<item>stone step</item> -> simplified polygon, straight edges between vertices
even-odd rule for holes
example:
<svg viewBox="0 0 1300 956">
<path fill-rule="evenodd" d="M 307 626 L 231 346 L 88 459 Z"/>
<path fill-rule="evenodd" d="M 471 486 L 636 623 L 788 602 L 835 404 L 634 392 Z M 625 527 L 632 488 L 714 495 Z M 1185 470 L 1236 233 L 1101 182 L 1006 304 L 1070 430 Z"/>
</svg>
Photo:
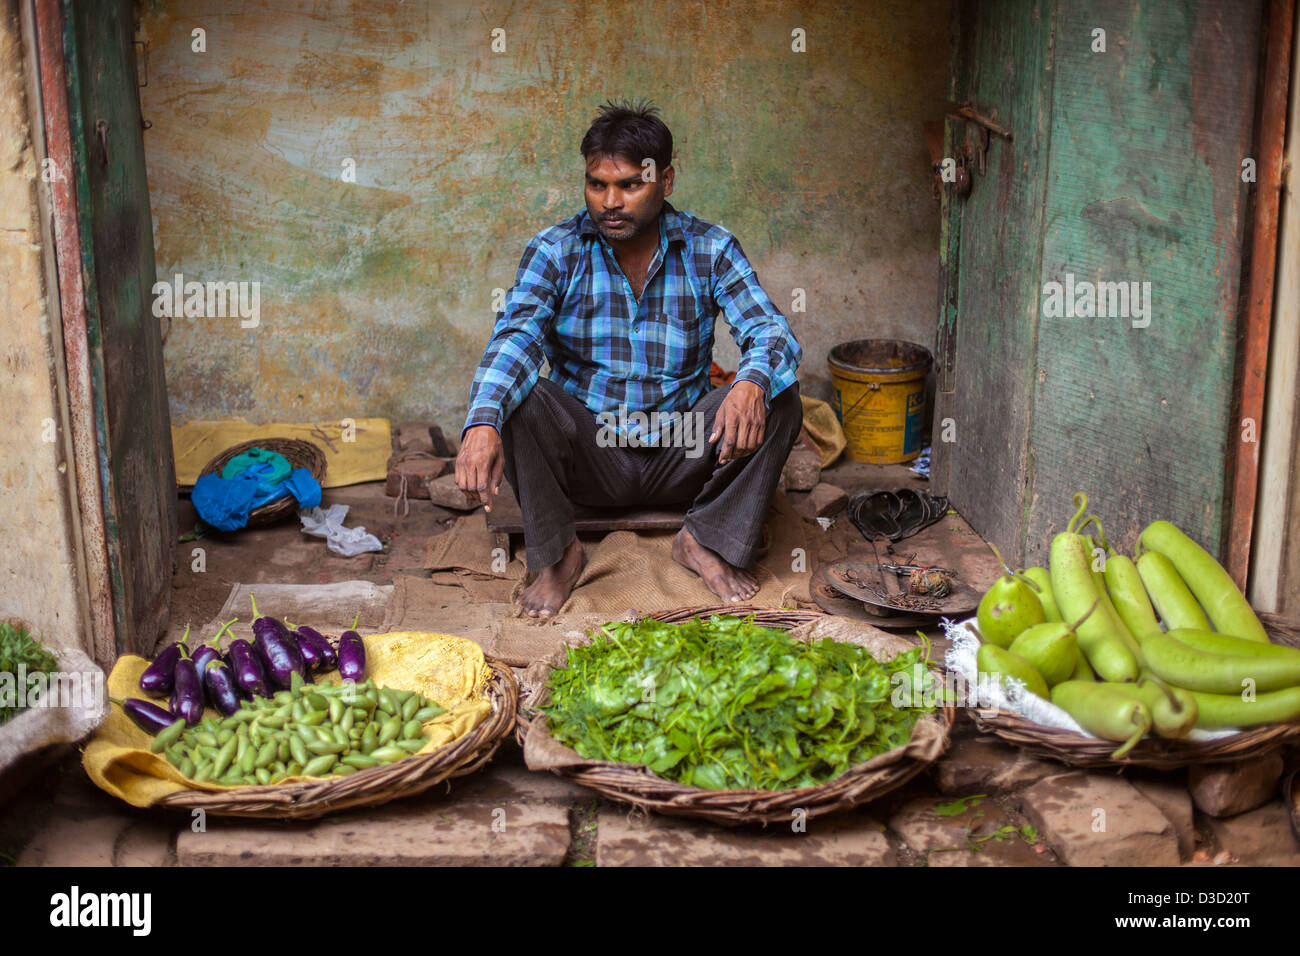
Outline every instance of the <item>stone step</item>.
<svg viewBox="0 0 1300 956">
<path fill-rule="evenodd" d="M 891 866 L 897 862 L 880 821 L 858 810 L 807 820 L 805 832 L 796 832 L 791 825 L 760 827 L 728 828 L 705 822 L 653 814 L 646 818 L 626 805 L 603 804 L 599 810 L 596 843 L 597 866 Z"/>
<path fill-rule="evenodd" d="M 1027 825 L 1022 818 L 1009 812 L 988 796 L 975 794 L 954 800 L 944 797 L 921 797 L 908 801 L 891 815 L 888 826 L 925 865 L 941 867 L 988 866 L 1051 866 L 1057 863 L 1042 841 L 1041 835 L 1025 829 Z"/>
<path fill-rule="evenodd" d="M 1180 862 L 1178 835 L 1174 826 L 1155 805 L 1128 781 L 1113 775 L 1075 771 L 1042 779 L 1021 793 L 1021 811 L 1038 829 L 1047 844 L 1064 863 L 1075 866 L 1177 866 Z"/>
</svg>

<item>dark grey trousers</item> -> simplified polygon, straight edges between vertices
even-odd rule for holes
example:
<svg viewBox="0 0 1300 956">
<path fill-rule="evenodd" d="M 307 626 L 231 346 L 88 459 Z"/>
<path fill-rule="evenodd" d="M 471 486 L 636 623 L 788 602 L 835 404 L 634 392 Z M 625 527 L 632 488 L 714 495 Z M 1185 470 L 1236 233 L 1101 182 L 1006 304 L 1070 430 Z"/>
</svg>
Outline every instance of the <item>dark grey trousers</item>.
<svg viewBox="0 0 1300 956">
<path fill-rule="evenodd" d="M 717 466 L 718 443 L 707 443 L 716 413 L 729 388 L 709 390 L 686 415 L 696 415 L 698 457 L 690 457 L 691 447 L 602 447 L 598 437 L 602 425 L 589 409 L 554 382 L 542 377 L 502 426 L 505 473 L 518 498 L 524 520 L 527 566 L 536 571 L 555 563 L 574 539 L 573 503 L 597 507 L 662 507 L 690 505 L 683 524 L 697 540 L 735 567 L 747 568 L 754 562 L 774 490 L 803 423 L 797 383 L 782 391 L 769 405 L 762 445 L 752 455 Z"/>
</svg>

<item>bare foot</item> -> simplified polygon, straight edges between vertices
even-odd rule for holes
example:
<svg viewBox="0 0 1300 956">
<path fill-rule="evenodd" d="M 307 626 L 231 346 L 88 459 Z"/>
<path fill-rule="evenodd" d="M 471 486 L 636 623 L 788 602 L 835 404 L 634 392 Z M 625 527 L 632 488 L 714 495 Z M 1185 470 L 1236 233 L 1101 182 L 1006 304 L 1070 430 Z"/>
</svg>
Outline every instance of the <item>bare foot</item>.
<svg viewBox="0 0 1300 956">
<path fill-rule="evenodd" d="M 537 578 L 520 593 L 518 603 L 533 617 L 549 617 L 555 615 L 567 600 L 577 582 L 586 563 L 585 552 L 576 536 L 558 562 L 539 571 Z"/>
<path fill-rule="evenodd" d="M 716 553 L 701 544 L 684 526 L 674 539 L 672 551 L 673 560 L 694 571 L 701 577 L 712 592 L 725 601 L 735 603 L 750 599 L 759 590 L 757 581 L 753 575 L 726 562 Z"/>
</svg>

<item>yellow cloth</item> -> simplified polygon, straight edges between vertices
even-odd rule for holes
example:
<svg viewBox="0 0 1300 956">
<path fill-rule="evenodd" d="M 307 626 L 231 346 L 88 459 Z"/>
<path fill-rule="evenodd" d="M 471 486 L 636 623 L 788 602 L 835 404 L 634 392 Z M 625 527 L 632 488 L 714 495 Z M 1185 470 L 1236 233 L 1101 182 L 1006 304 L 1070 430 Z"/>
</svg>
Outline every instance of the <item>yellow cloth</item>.
<svg viewBox="0 0 1300 956">
<path fill-rule="evenodd" d="M 419 753 L 428 753 L 466 735 L 489 715 L 492 705 L 482 695 L 492 673 L 478 644 L 457 636 L 423 632 L 394 632 L 363 637 L 367 659 L 366 676 L 374 679 L 377 686 L 422 693 L 447 711 L 423 725 L 429 741 Z M 146 807 L 165 795 L 187 789 L 218 791 L 233 789 L 215 784 L 188 781 L 160 755 L 150 752 L 151 738 L 116 706 L 85 747 L 82 764 L 92 781 L 100 788 L 134 806 Z M 149 661 L 127 654 L 118 659 L 108 679 L 109 695 L 115 699 L 141 696 L 138 682 Z M 332 683 L 338 680 L 337 672 L 321 676 L 319 682 Z M 318 779 L 301 777 L 286 778 L 284 782 Z"/>
<path fill-rule="evenodd" d="M 835 462 L 846 447 L 847 441 L 841 425 L 833 409 L 827 402 L 801 395 L 803 410 L 803 426 L 813 441 L 821 455 L 821 465 L 825 469 Z"/>
<path fill-rule="evenodd" d="M 180 487 L 192 487 L 207 463 L 232 446 L 251 440 L 280 437 L 309 441 L 321 449 L 326 459 L 326 473 L 323 487 L 330 488 L 386 479 L 388 458 L 392 455 L 390 423 L 386 418 L 358 419 L 349 427 L 339 421 L 315 423 L 280 424 L 253 424 L 237 419 L 217 421 L 194 421 L 171 428 L 177 481 Z"/>
</svg>

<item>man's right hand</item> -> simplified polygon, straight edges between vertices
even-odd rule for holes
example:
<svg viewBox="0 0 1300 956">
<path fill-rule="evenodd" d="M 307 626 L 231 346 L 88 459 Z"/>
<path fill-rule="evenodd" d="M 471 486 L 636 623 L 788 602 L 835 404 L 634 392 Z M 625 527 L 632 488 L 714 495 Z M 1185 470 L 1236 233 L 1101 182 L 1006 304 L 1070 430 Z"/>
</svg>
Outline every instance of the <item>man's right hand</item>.
<svg viewBox="0 0 1300 956">
<path fill-rule="evenodd" d="M 472 499 L 484 505 L 486 510 L 490 512 L 492 499 L 498 493 L 504 470 L 504 454 L 501 436 L 495 428 L 489 425 L 472 426 L 465 432 L 455 464 L 456 485 Z"/>
</svg>

